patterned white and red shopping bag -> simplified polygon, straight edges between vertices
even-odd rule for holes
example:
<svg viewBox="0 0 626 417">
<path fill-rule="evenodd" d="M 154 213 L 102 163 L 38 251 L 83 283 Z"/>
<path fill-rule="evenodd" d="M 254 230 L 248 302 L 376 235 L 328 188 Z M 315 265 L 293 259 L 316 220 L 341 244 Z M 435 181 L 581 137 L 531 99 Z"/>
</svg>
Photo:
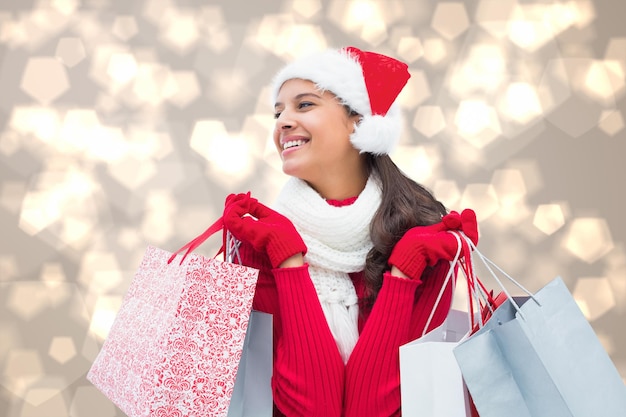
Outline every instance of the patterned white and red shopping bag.
<svg viewBox="0 0 626 417">
<path fill-rule="evenodd" d="M 102 348 L 88 373 L 87 378 L 129 417 L 146 417 L 223 416 L 227 415 L 250 316 L 258 270 L 189 252 L 222 227 L 219 221 L 200 236 L 173 254 L 155 247 L 148 247 Z M 186 256 L 177 256 L 183 249 L 188 249 Z"/>
</svg>

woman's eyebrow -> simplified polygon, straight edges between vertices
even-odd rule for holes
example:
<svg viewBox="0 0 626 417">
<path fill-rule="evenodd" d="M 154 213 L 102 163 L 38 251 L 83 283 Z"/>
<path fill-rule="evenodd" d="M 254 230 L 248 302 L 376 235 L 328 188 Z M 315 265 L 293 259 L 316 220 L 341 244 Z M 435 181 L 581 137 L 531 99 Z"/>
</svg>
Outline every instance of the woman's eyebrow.
<svg viewBox="0 0 626 417">
<path fill-rule="evenodd" d="M 294 96 L 293 100 L 299 100 L 305 97 L 310 96 L 314 97 L 315 98 L 320 98 L 322 97 L 314 93 L 308 92 L 304 92 L 306 93 L 301 93 Z M 274 106 L 276 108 L 281 106 L 284 104 L 281 102 L 276 102 Z"/>
<path fill-rule="evenodd" d="M 314 93 L 306 92 L 307 93 L 302 93 L 295 96 L 294 99 L 300 99 L 307 96 L 312 96 L 316 98 L 320 98 L 320 96 Z"/>
</svg>

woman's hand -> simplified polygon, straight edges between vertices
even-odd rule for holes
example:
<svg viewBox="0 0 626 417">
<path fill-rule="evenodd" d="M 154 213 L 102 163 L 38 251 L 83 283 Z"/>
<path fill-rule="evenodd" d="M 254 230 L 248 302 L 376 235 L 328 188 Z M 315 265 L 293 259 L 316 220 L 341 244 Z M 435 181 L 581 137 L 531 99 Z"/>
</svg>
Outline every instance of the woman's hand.
<svg viewBox="0 0 626 417">
<path fill-rule="evenodd" d="M 442 218 L 442 223 L 445 228 L 444 230 L 457 230 L 463 232 L 472 242 L 474 246 L 478 245 L 478 227 L 475 212 L 471 209 L 464 209 L 460 214 L 456 211 L 452 211 Z"/>
<path fill-rule="evenodd" d="M 474 211 L 466 208 L 462 213 L 452 212 L 444 217 L 440 223 L 427 226 L 419 226 L 409 229 L 393 249 L 388 262 L 391 266 L 391 275 L 419 279 L 426 266 L 433 266 L 440 260 L 453 260 L 459 248 L 459 244 L 455 236 L 447 232 L 454 230 L 462 231 L 476 246 L 478 242 L 478 235 L 476 217 Z"/>
<path fill-rule="evenodd" d="M 273 268 L 282 267 L 291 267 L 303 265 L 303 256 L 307 251 L 306 245 L 290 220 L 273 210 L 263 205 L 247 193 L 245 194 L 231 194 L 226 198 L 223 219 L 225 227 L 238 239 L 250 243 L 254 249 L 267 254 Z"/>
</svg>

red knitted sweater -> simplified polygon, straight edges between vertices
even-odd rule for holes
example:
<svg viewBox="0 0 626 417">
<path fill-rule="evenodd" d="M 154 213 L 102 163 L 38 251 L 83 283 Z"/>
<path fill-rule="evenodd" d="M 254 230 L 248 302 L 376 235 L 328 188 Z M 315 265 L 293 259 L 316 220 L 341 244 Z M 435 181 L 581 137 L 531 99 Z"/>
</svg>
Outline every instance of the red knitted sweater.
<svg viewBox="0 0 626 417">
<path fill-rule="evenodd" d="M 399 346 L 420 337 L 449 268 L 449 262 L 441 262 L 433 268 L 427 268 L 420 281 L 399 278 L 386 273 L 383 278 L 383 285 L 372 309 L 364 309 L 365 289 L 362 272 L 350 275 L 361 305 L 359 323 L 359 339 L 346 365 L 342 361 L 335 341 L 328 326 L 306 265 L 296 268 L 272 269 L 266 256 L 243 243 L 240 249 L 242 264 L 260 269 L 253 308 L 273 315 L 274 335 L 274 368 L 272 382 L 275 409 L 274 416 L 341 417 L 381 417 L 401 415 L 400 400 Z M 435 328 L 443 322 L 450 306 L 452 293 L 449 285 L 429 329 Z"/>
</svg>

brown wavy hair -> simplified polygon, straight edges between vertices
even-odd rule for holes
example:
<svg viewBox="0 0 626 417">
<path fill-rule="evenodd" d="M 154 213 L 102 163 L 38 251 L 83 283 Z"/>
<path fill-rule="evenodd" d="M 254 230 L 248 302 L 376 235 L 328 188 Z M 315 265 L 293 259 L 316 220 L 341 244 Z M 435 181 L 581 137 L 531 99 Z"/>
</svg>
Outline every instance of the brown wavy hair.
<svg viewBox="0 0 626 417">
<path fill-rule="evenodd" d="M 407 176 L 401 171 L 388 155 L 380 155 L 366 154 L 366 161 L 369 172 L 377 175 L 380 181 L 382 192 L 381 203 L 370 224 L 370 235 L 373 245 L 366 258 L 365 271 L 365 284 L 368 291 L 368 295 L 365 306 L 371 308 L 382 286 L 383 273 L 390 268 L 387 263 L 393 248 L 407 230 L 413 227 L 433 224 L 439 222 L 447 212 L 445 206 L 433 196 L 430 191 Z"/>
</svg>

